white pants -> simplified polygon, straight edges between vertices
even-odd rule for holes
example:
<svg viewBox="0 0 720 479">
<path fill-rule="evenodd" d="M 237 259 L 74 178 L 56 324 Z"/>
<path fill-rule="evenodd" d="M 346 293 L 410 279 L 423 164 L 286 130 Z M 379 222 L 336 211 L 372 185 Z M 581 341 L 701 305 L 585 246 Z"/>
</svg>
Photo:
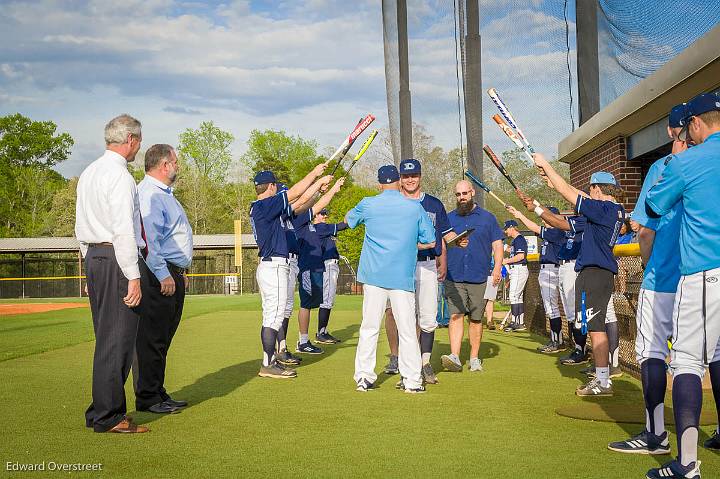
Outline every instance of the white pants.
<svg viewBox="0 0 720 479">
<path fill-rule="evenodd" d="M 674 302 L 673 323 L 674 331 L 672 344 L 670 368 L 674 375 L 690 373 L 703 378 L 707 366 L 712 360 L 715 354 L 720 337 L 720 268 L 710 270 L 689 275 L 681 276 Z"/>
<path fill-rule="evenodd" d="M 577 274 L 574 269 L 575 265 L 574 261 L 562 264 L 561 264 L 558 271 L 559 281 L 559 288 L 566 320 L 569 321 L 575 318 L 575 285 Z"/>
<path fill-rule="evenodd" d="M 288 277 L 290 270 L 287 258 L 271 258 L 271 261 L 260 261 L 257 268 L 256 277 L 260 291 L 262 305 L 263 327 L 268 327 L 277 330 L 282 326 L 287 300 L 287 291 Z"/>
<path fill-rule="evenodd" d="M 528 269 L 526 265 L 518 265 L 508 268 L 508 273 L 510 278 L 509 295 L 509 300 L 510 304 L 516 304 L 523 303 L 525 285 L 526 285 L 528 279 L 529 273 Z"/>
<path fill-rule="evenodd" d="M 337 259 L 329 259 L 324 261 L 325 269 L 323 276 L 323 301 L 319 308 L 331 309 L 334 305 L 337 287 L 337 283 L 339 275 L 339 267 Z"/>
<path fill-rule="evenodd" d="M 289 259 L 289 272 L 287 284 L 287 300 L 283 318 L 290 318 L 292 315 L 294 307 L 295 293 L 295 288 L 299 271 L 297 256 Z"/>
<path fill-rule="evenodd" d="M 640 288 L 636 318 L 637 331 L 635 347 L 637 362 L 641 364 L 644 360 L 653 359 L 665 360 L 669 353 L 668 340 L 673 334 L 673 310 L 675 298 L 675 293 L 665 293 L 652 291 Z"/>
<path fill-rule="evenodd" d="M 421 330 L 427 333 L 434 331 L 437 327 L 438 289 L 437 268 L 435 260 L 430 260 L 426 261 L 418 261 L 416 265 L 415 276 L 415 296 L 417 319 L 417 323 Z"/>
<path fill-rule="evenodd" d="M 548 318 L 555 318 L 560 317 L 558 298 L 558 291 L 559 281 L 558 266 L 547 264 L 543 264 L 539 272 L 538 280 L 543 302 L 544 310 Z"/>
<path fill-rule="evenodd" d="M 377 346 L 379 333 L 387 302 L 389 298 L 397 327 L 399 338 L 399 371 L 404 380 L 405 387 L 409 389 L 419 388 L 421 384 L 421 370 L 422 364 L 419 344 L 416 332 L 415 305 L 415 296 L 413 292 L 386 289 L 366 284 L 363 287 L 363 316 L 359 333 L 359 337 L 355 361 L 355 371 L 354 378 L 357 383 L 361 378 L 373 383 L 378 379 L 375 371 Z"/>
</svg>

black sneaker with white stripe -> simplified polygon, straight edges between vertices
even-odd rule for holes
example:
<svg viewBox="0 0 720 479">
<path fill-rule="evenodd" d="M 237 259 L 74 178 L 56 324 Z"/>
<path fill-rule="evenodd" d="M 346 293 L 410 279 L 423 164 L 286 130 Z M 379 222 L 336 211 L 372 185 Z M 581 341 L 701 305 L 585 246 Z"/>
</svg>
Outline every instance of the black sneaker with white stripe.
<svg viewBox="0 0 720 479">
<path fill-rule="evenodd" d="M 674 460 L 658 468 L 650 469 L 646 475 L 647 479 L 700 479 L 700 461 L 693 462 L 687 466 L 683 466 L 678 460 Z"/>
<path fill-rule="evenodd" d="M 364 379 L 360 379 L 357 383 L 356 391 L 361 392 L 366 392 L 368 391 L 376 388 L 375 383 L 368 381 L 370 380 Z"/>
<path fill-rule="evenodd" d="M 717 430 L 715 430 L 712 436 L 704 442 L 704 447 L 711 450 L 720 450 L 720 432 Z"/>
<path fill-rule="evenodd" d="M 632 454 L 638 454 L 659 455 L 670 454 L 671 451 L 669 443 L 667 430 L 660 437 L 645 430 L 644 431 L 624 441 L 613 442 L 608 445 L 608 449 L 613 451 Z"/>
<path fill-rule="evenodd" d="M 323 354 L 323 350 L 321 348 L 314 346 L 310 341 L 306 341 L 308 342 L 302 343 L 298 342 L 296 346 L 296 352 L 304 354 Z"/>
</svg>

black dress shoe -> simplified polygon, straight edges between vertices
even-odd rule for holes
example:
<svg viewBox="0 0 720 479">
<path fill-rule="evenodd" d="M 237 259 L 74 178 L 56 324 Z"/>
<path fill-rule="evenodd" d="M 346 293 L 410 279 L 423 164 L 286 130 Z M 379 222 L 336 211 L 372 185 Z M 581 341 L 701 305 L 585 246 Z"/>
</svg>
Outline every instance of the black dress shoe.
<svg viewBox="0 0 720 479">
<path fill-rule="evenodd" d="M 158 414 L 171 414 L 179 412 L 179 408 L 174 406 L 166 401 L 164 401 L 153 405 L 146 409 L 142 409 L 142 410 Z"/>
<path fill-rule="evenodd" d="M 175 400 L 171 398 L 167 398 L 164 402 L 176 408 L 183 408 L 188 406 L 188 402 L 187 401 L 179 400 Z"/>
</svg>

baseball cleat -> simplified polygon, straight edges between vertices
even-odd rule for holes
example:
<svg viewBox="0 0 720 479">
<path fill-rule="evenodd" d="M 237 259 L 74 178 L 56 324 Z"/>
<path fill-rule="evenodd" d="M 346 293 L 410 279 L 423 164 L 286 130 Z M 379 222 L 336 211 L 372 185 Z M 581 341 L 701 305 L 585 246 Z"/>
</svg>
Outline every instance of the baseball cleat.
<svg viewBox="0 0 720 479">
<path fill-rule="evenodd" d="M 518 332 L 526 331 L 527 329 L 526 325 L 523 323 L 518 323 L 517 325 L 516 323 L 515 331 Z"/>
<path fill-rule="evenodd" d="M 711 450 L 720 450 L 720 432 L 717 430 L 715 430 L 712 436 L 703 443 L 704 447 Z"/>
<path fill-rule="evenodd" d="M 410 394 L 418 394 L 425 393 L 426 391 L 425 387 L 421 385 L 417 388 L 406 388 L 405 387 L 404 392 Z"/>
<path fill-rule="evenodd" d="M 538 349 L 541 353 L 548 354 L 553 354 L 558 352 L 565 351 L 566 349 L 565 345 L 562 343 L 552 342 L 547 345 L 543 347 Z"/>
<path fill-rule="evenodd" d="M 421 372 L 422 376 L 424 382 L 428 384 L 438 384 L 439 382 L 436 376 L 430 363 L 426 363 L 428 364 L 423 365 Z"/>
<path fill-rule="evenodd" d="M 461 372 L 463 368 L 462 364 L 455 356 L 451 354 L 452 355 L 445 355 L 441 356 L 441 362 L 445 370 L 452 372 Z"/>
<path fill-rule="evenodd" d="M 286 368 L 278 363 L 274 362 L 268 366 L 262 366 L 257 376 L 263 377 L 283 379 L 293 378 L 297 377 L 297 372 L 291 369 Z"/>
<path fill-rule="evenodd" d="M 397 356 L 391 355 L 390 356 L 389 363 L 385 366 L 384 371 L 385 374 L 390 375 L 394 375 L 399 373 L 398 358 Z"/>
<path fill-rule="evenodd" d="M 368 391 L 376 388 L 375 383 L 368 381 L 370 380 L 364 379 L 360 379 L 357 383 L 356 391 L 361 392 L 366 392 Z"/>
<path fill-rule="evenodd" d="M 401 379 L 396 383 L 395 388 L 400 390 L 404 390 L 405 388 L 404 384 L 404 380 L 401 376 Z"/>
<path fill-rule="evenodd" d="M 474 372 L 478 372 L 483 371 L 482 362 L 479 358 L 471 358 L 469 361 L 469 371 Z"/>
<path fill-rule="evenodd" d="M 304 354 L 313 354 L 317 355 L 319 354 L 323 354 L 324 351 L 320 348 L 315 346 L 309 341 L 301 344 L 299 341 L 296 346 L 296 352 Z"/>
<path fill-rule="evenodd" d="M 275 358 L 277 362 L 283 365 L 288 366 L 296 366 L 300 364 L 300 360 L 294 356 L 289 353 L 286 349 L 276 352 Z"/>
<path fill-rule="evenodd" d="M 514 322 L 512 322 L 507 325 L 507 326 L 503 328 L 503 331 L 507 332 L 511 332 L 515 331 L 518 326 L 518 324 Z"/>
<path fill-rule="evenodd" d="M 316 342 L 323 344 L 335 344 L 340 343 L 340 340 L 334 337 L 330 334 L 326 332 L 322 333 L 320 333 L 316 334 Z"/>
<path fill-rule="evenodd" d="M 634 454 L 659 455 L 670 454 L 671 450 L 669 444 L 667 430 L 662 435 L 658 436 L 646 430 L 624 441 L 613 442 L 608 445 L 608 449 L 614 451 L 623 453 Z"/>
<path fill-rule="evenodd" d="M 577 396 L 586 397 L 604 397 L 613 396 L 614 392 L 611 384 L 606 387 L 602 387 L 597 379 L 593 379 L 586 384 L 578 387 L 576 391 L 575 390 Z"/>
<path fill-rule="evenodd" d="M 572 353 L 568 356 L 563 358 L 560 360 L 561 364 L 566 365 L 578 365 L 587 363 L 589 361 L 587 353 L 583 353 L 578 349 L 574 349 Z"/>
<path fill-rule="evenodd" d="M 538 352 L 544 352 L 544 350 L 548 349 L 550 346 L 555 344 L 555 342 L 551 340 L 545 344 L 536 348 Z"/>
<path fill-rule="evenodd" d="M 647 479 L 700 479 L 700 461 L 693 462 L 687 466 L 683 466 L 678 460 L 673 460 L 663 465 L 662 467 L 650 469 L 647 473 Z"/>
</svg>

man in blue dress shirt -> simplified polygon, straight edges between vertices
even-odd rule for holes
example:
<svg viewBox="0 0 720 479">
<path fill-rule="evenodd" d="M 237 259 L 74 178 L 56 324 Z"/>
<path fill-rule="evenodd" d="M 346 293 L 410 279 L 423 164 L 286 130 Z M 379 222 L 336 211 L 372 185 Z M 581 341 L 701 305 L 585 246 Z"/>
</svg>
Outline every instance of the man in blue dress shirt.
<svg viewBox="0 0 720 479">
<path fill-rule="evenodd" d="M 181 319 L 187 284 L 186 272 L 192 263 L 193 245 L 192 229 L 182 206 L 174 196 L 172 185 L 176 180 L 179 170 L 176 153 L 170 145 L 156 144 L 149 148 L 145 155 L 145 176 L 138 186 L 140 208 L 147 246 L 145 261 L 139 261 L 140 267 L 146 271 L 149 281 L 141 283 L 143 298 L 140 308 L 141 315 L 136 342 L 136 359 L 133 366 L 137 410 L 146 410 L 157 414 L 171 413 L 188 405 L 186 401 L 172 399 L 166 391 L 164 385 L 167 355 L 173 337 Z"/>
<path fill-rule="evenodd" d="M 405 198 L 400 191 L 398 170 L 395 166 L 387 165 L 378 170 L 378 180 L 382 194 L 365 198 L 347 213 L 345 222 L 352 228 L 365 224 L 365 235 L 358 273 L 358 281 L 363 283 L 363 318 L 359 334 L 354 376 L 358 391 L 367 391 L 373 388 L 377 377 L 375 370 L 377 343 L 382 320 L 388 298 L 394 313 L 399 335 L 399 368 L 405 392 L 412 393 L 424 392 L 421 375 L 421 356 L 416 330 L 415 307 L 415 272 L 418 249 L 435 247 L 435 229 L 429 217 L 420 203 Z"/>
</svg>

